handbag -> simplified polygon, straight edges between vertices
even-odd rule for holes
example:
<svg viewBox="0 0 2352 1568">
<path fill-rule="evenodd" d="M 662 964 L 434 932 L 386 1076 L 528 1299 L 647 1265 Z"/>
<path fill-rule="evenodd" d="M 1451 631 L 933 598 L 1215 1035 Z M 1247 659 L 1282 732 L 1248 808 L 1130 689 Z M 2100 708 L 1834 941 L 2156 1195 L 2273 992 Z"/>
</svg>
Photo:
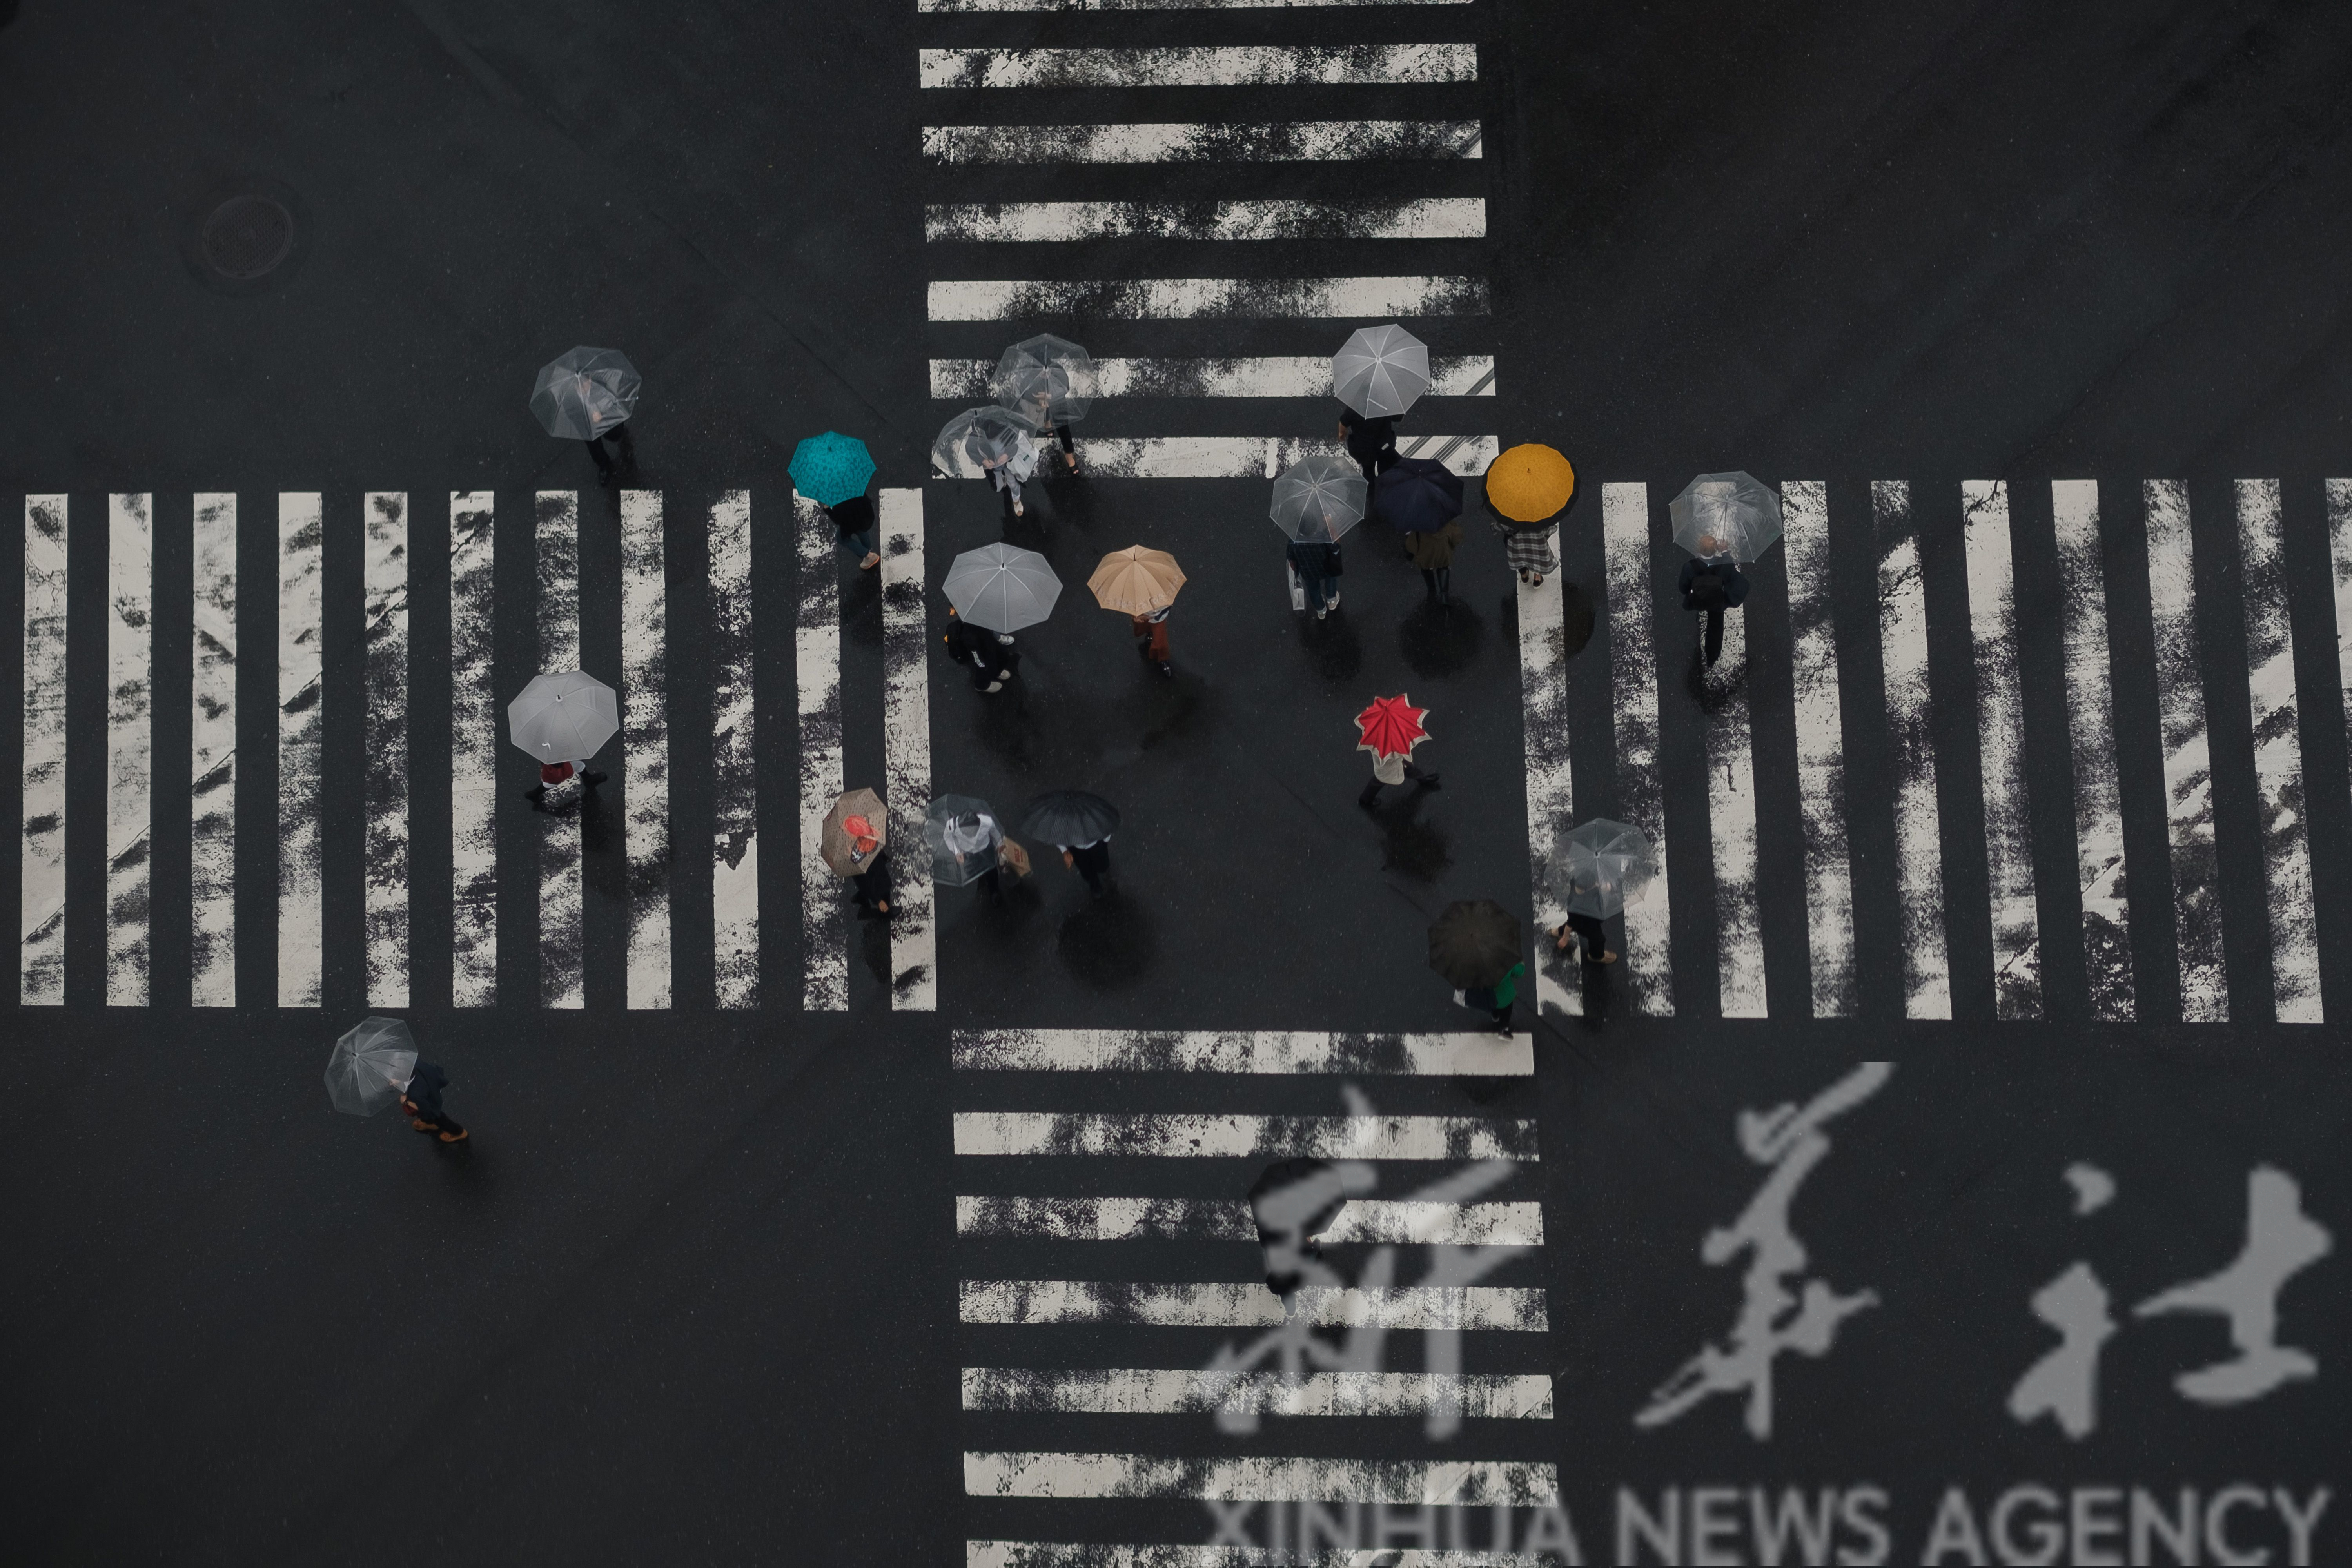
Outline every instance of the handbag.
<svg viewBox="0 0 2352 1568">
<path fill-rule="evenodd" d="M 1303 611 L 1306 607 L 1306 595 L 1303 583 L 1294 566 L 1286 563 L 1289 588 L 1290 606 L 1295 611 Z"/>
<path fill-rule="evenodd" d="M 1032 865 L 1028 852 L 1017 842 L 1006 839 L 1000 845 L 998 857 L 1000 864 L 1012 870 L 1017 878 L 1025 878 L 1031 874 Z"/>
</svg>

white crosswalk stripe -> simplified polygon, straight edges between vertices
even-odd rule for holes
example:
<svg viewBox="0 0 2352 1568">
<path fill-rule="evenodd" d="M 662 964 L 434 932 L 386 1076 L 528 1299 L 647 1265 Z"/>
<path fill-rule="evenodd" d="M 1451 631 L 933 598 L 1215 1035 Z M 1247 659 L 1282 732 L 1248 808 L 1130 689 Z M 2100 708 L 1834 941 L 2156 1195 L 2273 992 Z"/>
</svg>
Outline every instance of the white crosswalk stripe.
<svg viewBox="0 0 2352 1568">
<path fill-rule="evenodd" d="M 364 921 L 366 999 L 370 1007 L 404 1008 L 410 1003 L 409 806 L 409 516 L 405 493 L 371 492 L 363 497 L 364 781 Z"/>
<path fill-rule="evenodd" d="M 1812 1017 L 1845 1016 L 1854 1012 L 1854 926 L 1848 841 L 1843 724 L 1831 582 L 1826 485 L 1817 480 L 1791 480 L 1783 485 L 1785 566 L 1793 637 L 1793 701 L 1805 858 L 1806 902 Z"/>
<path fill-rule="evenodd" d="M 924 89 L 1122 88 L 1369 84 L 1402 85 L 1475 81 L 1478 74 L 1475 45 L 1436 43 L 1409 45 L 1306 47 L 1233 46 L 1154 48 L 925 48 L 919 51 L 919 81 Z"/>
<path fill-rule="evenodd" d="M 952 1065 L 962 1071 L 1211 1071 L 1248 1074 L 1316 1074 L 1526 1076 L 1533 1073 L 1533 1037 L 1525 1034 L 1354 1035 L 1315 1032 L 1210 1032 L 1053 1029 L 959 1030 L 955 1038 Z"/>
<path fill-rule="evenodd" d="M 1236 241 L 1306 238 L 1385 239 L 1481 238 L 1487 230 L 1483 197 L 1434 197 L 1385 201 L 1233 200 L 1192 204 L 1063 201 L 993 204 L 934 204 L 926 208 L 925 237 L 929 241 L 1041 243 L 1120 237 L 1181 238 Z"/>
<path fill-rule="evenodd" d="M 665 1009 L 672 1005 L 669 805 L 667 612 L 663 498 L 659 492 L 634 489 L 621 494 L 623 768 L 626 803 L 626 872 L 629 910 L 626 1004 L 632 1009 Z"/>
<path fill-rule="evenodd" d="M 2240 479 L 2234 484 L 2247 645 L 2246 655 L 2268 910 L 2274 1015 L 2280 1022 L 2319 1023 L 2322 1012 L 2294 647 L 2280 536 L 2282 497 L 2276 479 Z"/>
<path fill-rule="evenodd" d="M 760 1003 L 761 943 L 754 738 L 754 659 L 752 629 L 751 500 L 748 491 L 732 490 L 714 501 L 709 516 L 709 581 L 713 629 L 713 712 L 714 800 L 712 906 L 718 1005 L 729 1009 L 755 1008 Z"/>
<path fill-rule="evenodd" d="M 926 815 L 933 794 L 929 718 L 929 637 L 921 490 L 909 488 L 882 490 L 879 513 L 884 626 L 886 776 L 891 841 L 901 847 L 892 896 L 891 946 L 892 1006 L 908 1011 L 934 1011 L 937 1006 L 937 963 L 933 888 L 925 845 Z"/>
<path fill-rule="evenodd" d="M 110 497 L 109 674 L 106 715 L 108 742 L 107 826 L 107 1000 L 110 1005 L 145 1005 L 150 999 L 151 871 L 153 619 L 152 591 L 153 565 L 152 495 L 117 494 Z"/>
<path fill-rule="evenodd" d="M 1531 907 L 1538 932 L 1558 931 L 1567 921 L 1554 855 L 1557 834 L 1570 819 L 1573 795 L 1568 682 L 1564 641 L 1563 579 L 1557 573 L 1536 584 L 1516 578 Z M 1542 1013 L 1580 1017 L 1583 1012 L 1582 992 L 1575 961 L 1565 961 L 1552 942 L 1538 939 L 1535 948 L 1538 1007 Z"/>
<path fill-rule="evenodd" d="M 1744 616 L 1727 616 L 1720 657 L 1708 679 L 1715 704 L 1706 729 L 1716 900 L 1719 1011 L 1724 1017 L 1763 1017 L 1768 1011 L 1757 870 L 1757 812 L 1745 639 L 1748 632 Z"/>
<path fill-rule="evenodd" d="M 833 528 L 821 507 L 806 497 L 794 496 L 793 527 L 798 569 L 795 633 L 796 701 L 798 721 L 803 1006 L 807 1011 L 840 1011 L 847 1008 L 846 915 L 835 879 L 822 858 L 822 824 L 835 799 L 845 790 L 840 676 L 841 639 L 838 577 L 834 563 Z"/>
<path fill-rule="evenodd" d="M 2123 826 L 2113 723 L 2113 667 L 2109 649 L 2099 491 L 2095 480 L 2058 480 L 2051 488 L 2063 601 L 2063 654 L 2075 818 L 2077 878 L 2083 906 L 2083 939 L 2093 1016 L 2110 1021 L 2129 1020 L 2136 1013 Z"/>
<path fill-rule="evenodd" d="M 2025 762 L 2024 714 L 2019 679 L 2009 496 L 2003 481 L 1970 480 L 1962 485 L 1962 512 L 1971 633 L 1974 655 L 1980 771 L 1990 888 L 1997 1014 L 2003 1018 L 2032 1018 L 2042 1015 L 2039 936 Z"/>
<path fill-rule="evenodd" d="M 494 498 L 490 492 L 453 492 L 449 503 L 452 901 L 452 1003 L 461 1008 L 491 1006 L 497 1002 L 498 956 L 495 757 L 502 741 L 492 664 L 495 645 Z"/>
<path fill-rule="evenodd" d="M 2210 749 L 2198 637 L 2189 496 L 2184 482 L 2149 479 L 2145 486 L 2146 527 L 2171 856 L 2171 874 L 2183 1020 L 2216 1023 L 2229 1018 L 2229 999 L 2222 964 L 2222 939 Z"/>
<path fill-rule="evenodd" d="M 322 1002 L 321 742 L 323 731 L 322 633 L 323 497 L 318 493 L 286 492 L 278 496 L 278 942 L 277 999 L 280 1007 L 316 1007 Z"/>
<path fill-rule="evenodd" d="M 1908 482 L 1881 479 L 1872 486 L 1878 557 L 1877 585 L 1881 657 L 1888 731 L 1894 755 L 1894 783 L 1905 1014 L 1909 1018 L 1940 1019 L 1952 1016 L 1946 934 L 1937 769 L 1934 742 L 1924 579 Z"/>
<path fill-rule="evenodd" d="M 1476 121 L 1376 121 L 1003 125 L 932 125 L 922 128 L 922 154 L 933 164 L 1311 162 L 1423 159 L 1470 160 L 1483 158 L 1483 130 Z"/>
<path fill-rule="evenodd" d="M 1646 484 L 1614 482 L 1603 486 L 1602 516 L 1615 731 L 1616 779 L 1621 819 L 1643 833 L 1651 843 L 1658 872 L 1645 897 L 1625 909 L 1626 951 L 1623 957 L 1638 1010 L 1664 1017 L 1674 1013 L 1667 836 L 1658 759 L 1658 666 L 1654 648 L 1654 574 Z"/>
<path fill-rule="evenodd" d="M 190 1000 L 195 1007 L 234 1007 L 236 1004 L 236 662 L 237 658 L 236 496 L 206 492 L 194 498 L 192 582 L 193 585 L 190 731 L 192 772 L 190 858 L 191 949 Z"/>
<path fill-rule="evenodd" d="M 935 322 L 1073 318 L 1105 320 L 1161 320 L 1228 318 L 1390 319 L 1486 315 L 1490 304 L 1485 279 L 1456 276 L 1352 276 L 1290 279 L 1117 279 L 1068 280 L 946 279 L 931 281 L 927 289 L 928 320 Z"/>
<path fill-rule="evenodd" d="M 1099 388 L 1104 397 L 1297 398 L 1328 399 L 1334 394 L 1328 356 L 1258 356 L 1226 358 L 1134 358 L 1112 356 L 1096 360 Z M 1492 396 L 1496 394 L 1495 362 L 1489 355 L 1438 356 L 1431 357 L 1432 385 L 1428 396 Z M 983 401 L 990 397 L 989 384 L 997 364 L 993 361 L 933 359 L 929 363 L 930 396 L 944 400 Z"/>
<path fill-rule="evenodd" d="M 967 1366 L 962 1375 L 962 1407 L 970 1411 L 1040 1411 L 1137 1415 L 1208 1414 L 1223 1409 L 1246 1408 L 1281 1415 L 1374 1416 L 1423 1415 L 1448 1401 L 1466 1417 L 1484 1419 L 1549 1419 L 1552 1415 L 1552 1383 L 1547 1375 L 1454 1375 L 1422 1373 L 1317 1373 L 1291 1384 L 1270 1373 L 1231 1373 L 1161 1368 L 1119 1368 L 1064 1372 Z"/>
<path fill-rule="evenodd" d="M 583 819 L 578 814 L 548 813 L 540 819 L 540 1003 L 547 1008 L 572 1009 L 584 1006 Z M 537 665 L 541 671 L 566 671 L 579 668 L 581 646 L 578 572 L 580 513 L 577 491 L 542 491 L 536 500 Z"/>
</svg>

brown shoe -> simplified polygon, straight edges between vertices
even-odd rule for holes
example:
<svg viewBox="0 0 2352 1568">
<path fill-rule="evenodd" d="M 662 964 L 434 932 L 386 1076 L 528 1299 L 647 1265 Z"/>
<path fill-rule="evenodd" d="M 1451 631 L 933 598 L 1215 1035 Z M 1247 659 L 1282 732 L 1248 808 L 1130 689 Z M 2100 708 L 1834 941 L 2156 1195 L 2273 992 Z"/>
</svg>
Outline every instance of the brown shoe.
<svg viewBox="0 0 2352 1568">
<path fill-rule="evenodd" d="M 412 1119 L 412 1129 L 421 1131 L 436 1131 L 439 1130 L 437 1124 L 431 1123 L 420 1119 Z"/>
<path fill-rule="evenodd" d="M 445 1143 L 454 1143 L 465 1141 L 469 1137 L 469 1131 L 462 1131 L 453 1134 L 444 1131 L 439 1133 L 439 1141 Z"/>
</svg>

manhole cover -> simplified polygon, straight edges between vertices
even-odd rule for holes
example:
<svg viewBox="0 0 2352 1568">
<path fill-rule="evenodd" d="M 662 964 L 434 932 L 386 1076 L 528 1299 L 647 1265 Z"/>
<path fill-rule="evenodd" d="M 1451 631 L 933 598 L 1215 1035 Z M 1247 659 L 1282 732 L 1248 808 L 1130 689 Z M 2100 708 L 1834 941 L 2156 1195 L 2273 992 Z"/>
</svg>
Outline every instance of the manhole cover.
<svg viewBox="0 0 2352 1568">
<path fill-rule="evenodd" d="M 268 197 L 248 194 L 237 195 L 219 205 L 205 221 L 201 233 L 201 247 L 206 263 L 224 277 L 240 281 L 261 278 L 278 267 L 292 250 L 295 233 L 293 217 L 286 206 Z"/>
</svg>

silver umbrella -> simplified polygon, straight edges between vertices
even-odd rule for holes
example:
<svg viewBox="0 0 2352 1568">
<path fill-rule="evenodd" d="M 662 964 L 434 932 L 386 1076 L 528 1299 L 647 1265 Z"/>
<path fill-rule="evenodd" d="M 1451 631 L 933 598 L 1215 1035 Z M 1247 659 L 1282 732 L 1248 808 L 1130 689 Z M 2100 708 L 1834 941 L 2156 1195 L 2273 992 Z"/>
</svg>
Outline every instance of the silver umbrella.
<svg viewBox="0 0 2352 1568">
<path fill-rule="evenodd" d="M 625 356 L 616 350 L 577 346 L 540 369 L 531 399 L 531 409 L 552 437 L 588 440 L 603 435 L 630 418 L 641 390 L 641 377 Z"/>
<path fill-rule="evenodd" d="M 1007 348 L 989 386 L 999 405 L 1018 416 L 1036 431 L 1084 419 L 1094 398 L 1100 395 L 1096 366 L 1087 350 L 1076 343 L 1049 334 L 1040 334 Z"/>
<path fill-rule="evenodd" d="M 588 759 L 618 730 L 617 700 L 612 689 L 585 673 L 577 670 L 537 675 L 509 706 L 509 732 L 513 742 L 544 763 Z"/>
<path fill-rule="evenodd" d="M 1014 478 L 1025 479 L 1034 470 L 1035 448 L 1029 427 L 1020 416 L 1003 407 L 993 405 L 965 410 L 950 418 L 939 433 L 930 454 L 938 469 L 950 478 L 984 478 L 991 468 L 1009 465 Z"/>
<path fill-rule="evenodd" d="M 1064 586 L 1043 554 L 999 542 L 961 553 L 952 560 L 944 582 L 945 593 L 960 616 L 969 623 L 998 633 L 1009 633 L 1046 620 Z"/>
<path fill-rule="evenodd" d="M 986 802 L 976 797 L 950 795 L 937 797 L 926 811 L 925 841 L 930 854 L 932 879 L 954 886 L 967 886 L 998 866 L 997 851 L 1004 837 L 1002 826 Z"/>
<path fill-rule="evenodd" d="M 1270 516 L 1290 539 L 1302 542 L 1334 542 L 1366 514 L 1370 489 L 1357 462 L 1336 455 L 1309 456 L 1286 469 L 1275 479 Z"/>
<path fill-rule="evenodd" d="M 324 1078 L 334 1110 L 357 1116 L 373 1116 L 398 1100 L 413 1076 L 418 1055 L 407 1025 L 401 1019 L 371 1016 L 337 1039 Z"/>
<path fill-rule="evenodd" d="M 1729 559 L 1740 563 L 1754 563 L 1784 531 L 1780 500 L 1772 489 L 1743 471 L 1700 475 L 1669 503 L 1675 542 L 1700 559 Z"/>
<path fill-rule="evenodd" d="M 1394 323 L 1357 330 L 1331 361 L 1335 394 L 1343 404 L 1367 418 L 1402 416 L 1432 384 L 1427 347 Z"/>
<path fill-rule="evenodd" d="M 1565 906 L 1570 912 L 1605 918 L 1620 913 L 1628 903 L 1640 901 L 1657 869 L 1650 841 L 1635 828 L 1620 822 L 1595 818 L 1560 835 L 1554 861 Z"/>
</svg>

